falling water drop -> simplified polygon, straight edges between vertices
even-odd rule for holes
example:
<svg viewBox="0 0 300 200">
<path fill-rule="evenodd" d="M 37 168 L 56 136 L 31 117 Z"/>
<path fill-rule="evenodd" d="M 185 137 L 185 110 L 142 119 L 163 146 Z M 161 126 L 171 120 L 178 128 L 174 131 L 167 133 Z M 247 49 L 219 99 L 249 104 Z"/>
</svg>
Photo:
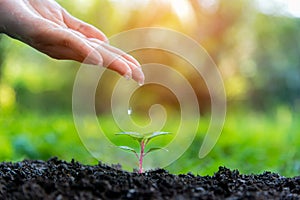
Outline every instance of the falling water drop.
<svg viewBox="0 0 300 200">
<path fill-rule="evenodd" d="M 132 108 L 130 108 L 132 107 L 128 108 L 127 112 L 129 116 L 130 115 L 132 114 Z"/>
</svg>

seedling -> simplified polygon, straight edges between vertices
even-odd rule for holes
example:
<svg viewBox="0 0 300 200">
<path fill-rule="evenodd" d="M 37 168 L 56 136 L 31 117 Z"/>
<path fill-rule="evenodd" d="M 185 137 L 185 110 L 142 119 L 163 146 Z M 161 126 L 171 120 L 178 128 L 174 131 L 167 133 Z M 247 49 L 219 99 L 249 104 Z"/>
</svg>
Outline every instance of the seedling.
<svg viewBox="0 0 300 200">
<path fill-rule="evenodd" d="M 139 171 L 137 172 L 142 173 L 143 171 L 143 161 L 145 156 L 149 153 L 158 150 L 162 150 L 160 149 L 166 150 L 166 149 L 159 147 L 150 148 L 149 150 L 145 151 L 145 148 L 147 144 L 148 144 L 150 140 L 159 136 L 171 134 L 168 132 L 156 132 L 147 134 L 143 134 L 135 132 L 122 132 L 120 133 L 115 134 L 118 135 L 124 135 L 129 136 L 133 139 L 139 143 L 140 147 L 140 152 L 138 153 L 134 148 L 127 146 L 117 146 L 121 149 L 127 151 L 133 152 L 137 158 L 139 162 Z"/>
</svg>

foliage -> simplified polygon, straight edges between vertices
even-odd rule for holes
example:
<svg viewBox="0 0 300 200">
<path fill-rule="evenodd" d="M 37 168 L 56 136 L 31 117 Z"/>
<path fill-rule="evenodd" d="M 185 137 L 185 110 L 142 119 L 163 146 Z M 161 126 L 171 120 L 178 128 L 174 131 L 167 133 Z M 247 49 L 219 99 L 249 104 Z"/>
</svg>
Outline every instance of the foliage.
<svg viewBox="0 0 300 200">
<path fill-rule="evenodd" d="M 249 81 L 253 84 L 249 94 L 252 104 L 260 109 L 262 108 L 266 109 L 279 104 L 288 104 L 295 108 L 298 106 L 300 95 L 300 73 L 299 69 L 300 61 L 299 57 L 300 45 L 300 41 L 296 39 L 300 32 L 300 19 L 292 19 L 284 17 L 274 17 L 263 15 L 258 15 L 255 23 L 253 27 L 255 30 L 255 37 L 259 46 L 256 47 L 256 50 L 253 54 L 257 71 L 255 75 L 249 78 Z"/>
<path fill-rule="evenodd" d="M 190 172 L 201 175 L 212 174 L 217 171 L 219 166 L 224 166 L 234 169 L 238 169 L 243 173 L 259 173 L 267 170 L 271 170 L 285 176 L 294 176 L 299 175 L 300 165 L 300 155 L 298 150 L 300 143 L 300 118 L 299 114 L 293 113 L 291 109 L 285 106 L 281 106 L 277 111 L 269 114 L 246 111 L 237 111 L 229 113 L 223 131 L 216 145 L 210 153 L 203 159 L 198 159 L 198 152 L 209 123 L 210 116 L 202 116 L 198 134 L 191 146 L 181 157 L 167 168 L 171 173 L 177 174 Z M 73 158 L 87 164 L 94 164 L 98 161 L 92 157 L 82 144 L 76 132 L 73 122 L 72 115 L 64 114 L 54 114 L 44 115 L 30 112 L 23 112 L 0 116 L 0 161 L 16 161 L 26 158 L 46 160 L 52 156 L 57 156 L 62 159 L 69 160 Z M 116 142 L 118 144 L 124 144 L 124 138 L 120 137 Z M 110 119 L 103 117 L 101 121 L 110 121 Z M 173 130 L 171 125 L 164 128 Z"/>
<path fill-rule="evenodd" d="M 135 132 L 122 132 L 120 133 L 115 134 L 118 135 L 125 135 L 130 137 L 134 140 L 138 142 L 140 146 L 140 152 L 138 153 L 134 148 L 127 146 L 117 146 L 121 149 L 127 151 L 133 152 L 139 161 L 139 173 L 142 173 L 143 171 L 143 161 L 145 156 L 149 153 L 155 151 L 165 149 L 161 147 L 153 147 L 147 150 L 146 151 L 146 147 L 150 141 L 151 140 L 156 137 L 166 135 L 171 133 L 167 132 L 157 132 L 145 134 L 143 134 Z"/>
<path fill-rule="evenodd" d="M 45 115 L 26 111 L 22 111 L 20 114 L 19 112 L 2 114 L 0 116 L 0 150 L 1 151 L 0 158 L 1 161 L 9 161 L 20 160 L 28 158 L 33 159 L 48 159 L 53 156 L 57 156 L 63 159 L 70 159 L 73 157 L 78 160 L 84 162 L 95 163 L 95 159 L 93 159 L 83 146 L 76 132 L 73 122 L 72 116 L 67 114 L 61 114 Z"/>
</svg>

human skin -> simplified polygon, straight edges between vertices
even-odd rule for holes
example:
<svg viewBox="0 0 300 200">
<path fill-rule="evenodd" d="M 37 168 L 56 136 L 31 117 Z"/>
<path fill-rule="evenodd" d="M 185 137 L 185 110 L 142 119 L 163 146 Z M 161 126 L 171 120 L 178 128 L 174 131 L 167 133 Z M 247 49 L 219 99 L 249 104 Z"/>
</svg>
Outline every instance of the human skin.
<svg viewBox="0 0 300 200">
<path fill-rule="evenodd" d="M 144 75 L 141 69 L 140 65 L 136 59 L 120 50 L 110 45 L 105 34 L 93 26 L 82 21 L 74 17 L 70 14 L 56 2 L 53 0 L 0 0 L 0 32 L 23 42 L 55 59 L 62 59 L 73 60 L 84 63 L 107 67 L 107 68 L 117 72 L 128 79 L 132 78 L 140 84 L 144 84 Z"/>
</svg>

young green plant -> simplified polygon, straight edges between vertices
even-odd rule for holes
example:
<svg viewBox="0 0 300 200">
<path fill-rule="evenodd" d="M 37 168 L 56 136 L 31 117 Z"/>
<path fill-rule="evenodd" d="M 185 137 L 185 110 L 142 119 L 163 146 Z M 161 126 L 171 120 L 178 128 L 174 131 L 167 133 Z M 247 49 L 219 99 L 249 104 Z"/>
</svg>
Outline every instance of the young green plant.
<svg viewBox="0 0 300 200">
<path fill-rule="evenodd" d="M 143 161 L 145 156 L 149 153 L 158 150 L 162 150 L 160 149 L 166 150 L 166 149 L 159 147 L 157 147 L 151 148 L 146 151 L 146 146 L 149 142 L 151 140 L 159 136 L 171 134 L 168 132 L 155 132 L 147 134 L 143 134 L 135 132 L 122 132 L 120 133 L 115 134 L 118 135 L 125 135 L 130 137 L 139 143 L 140 147 L 140 152 L 137 152 L 134 148 L 127 146 L 117 146 L 121 149 L 127 151 L 133 152 L 137 158 L 139 163 L 139 171 L 137 172 L 142 173 L 143 171 Z"/>
</svg>

